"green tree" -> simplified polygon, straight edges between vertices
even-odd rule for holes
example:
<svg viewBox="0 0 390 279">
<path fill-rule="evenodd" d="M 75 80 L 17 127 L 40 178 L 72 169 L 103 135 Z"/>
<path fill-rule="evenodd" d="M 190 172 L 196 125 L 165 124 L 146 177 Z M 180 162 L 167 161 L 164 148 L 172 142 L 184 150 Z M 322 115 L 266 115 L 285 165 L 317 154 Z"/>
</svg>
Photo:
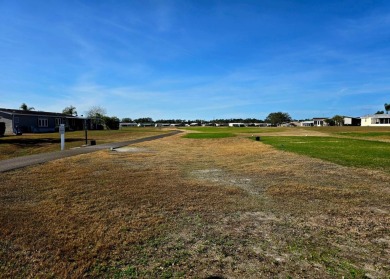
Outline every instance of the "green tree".
<svg viewBox="0 0 390 279">
<path fill-rule="evenodd" d="M 118 118 L 114 116 L 113 117 L 103 116 L 103 120 L 106 128 L 112 130 L 117 130 L 119 129 L 119 125 L 120 121 L 119 118 Z"/>
<path fill-rule="evenodd" d="M 149 117 L 144 117 L 142 118 L 134 119 L 134 122 L 139 123 L 152 123 L 153 121 L 153 119 Z"/>
<path fill-rule="evenodd" d="M 384 111 L 378 111 L 374 114 L 384 114 Z"/>
<path fill-rule="evenodd" d="M 387 113 L 387 115 L 390 110 L 390 104 L 385 103 L 384 105 L 386 113 Z"/>
<path fill-rule="evenodd" d="M 328 118 L 323 121 L 326 122 L 328 126 L 334 126 L 335 124 L 335 122 L 333 118 Z"/>
<path fill-rule="evenodd" d="M 77 116 L 77 112 L 75 107 L 71 105 L 72 106 L 65 107 L 62 112 L 64 114 L 72 115 L 73 116 Z"/>
<path fill-rule="evenodd" d="M 20 107 L 21 110 L 26 111 L 31 111 L 36 109 L 33 107 L 28 107 L 26 103 L 22 103 L 22 105 Z"/>
<path fill-rule="evenodd" d="M 271 123 L 273 125 L 279 125 L 286 122 L 291 122 L 292 120 L 292 119 L 288 113 L 280 112 L 273 112 L 275 113 L 270 113 L 265 120 L 265 122 Z"/>
<path fill-rule="evenodd" d="M 339 115 L 335 115 L 332 119 L 333 120 L 335 125 L 338 126 L 342 126 L 344 123 L 344 117 Z"/>
<path fill-rule="evenodd" d="M 122 118 L 121 122 L 124 123 L 132 123 L 133 122 L 131 118 Z"/>
</svg>

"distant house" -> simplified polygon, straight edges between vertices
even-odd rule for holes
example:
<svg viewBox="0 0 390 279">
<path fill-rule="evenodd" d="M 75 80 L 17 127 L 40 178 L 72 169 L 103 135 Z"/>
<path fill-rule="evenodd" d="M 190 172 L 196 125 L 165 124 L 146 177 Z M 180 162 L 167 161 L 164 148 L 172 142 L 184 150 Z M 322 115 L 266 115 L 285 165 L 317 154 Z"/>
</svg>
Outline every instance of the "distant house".
<svg viewBox="0 0 390 279">
<path fill-rule="evenodd" d="M 169 127 L 177 124 L 163 123 L 157 123 L 156 122 L 155 127 Z"/>
<path fill-rule="evenodd" d="M 248 126 L 259 127 L 270 127 L 271 125 L 271 123 L 248 123 Z"/>
<path fill-rule="evenodd" d="M 313 126 L 328 126 L 327 122 L 325 120 L 329 118 L 325 118 L 323 117 L 321 118 L 313 118 Z"/>
<path fill-rule="evenodd" d="M 361 117 L 361 126 L 379 126 L 390 127 L 390 115 L 386 114 L 376 114 L 372 115 L 368 115 Z"/>
<path fill-rule="evenodd" d="M 303 121 L 299 123 L 301 124 L 300 125 L 304 127 L 309 127 L 314 126 L 314 121 Z"/>
<path fill-rule="evenodd" d="M 297 123 L 293 122 L 284 122 L 279 125 L 281 127 L 294 127 L 298 126 Z"/>
<path fill-rule="evenodd" d="M 228 126 L 231 127 L 244 127 L 247 125 L 244 123 L 229 123 Z"/>
<path fill-rule="evenodd" d="M 361 118 L 353 117 L 344 117 L 344 121 L 343 119 L 344 125 L 349 126 L 360 126 L 361 124 Z"/>
<path fill-rule="evenodd" d="M 139 127 L 155 127 L 155 123 L 151 122 L 147 122 L 149 123 L 140 123 L 136 125 Z"/>
<path fill-rule="evenodd" d="M 5 134 L 34 133 L 55 132 L 58 128 L 60 124 L 64 124 L 67 130 L 84 130 L 84 123 L 85 119 L 65 114 L 52 112 L 34 111 L 29 111 L 19 110 L 0 108 L 0 122 L 4 122 L 6 125 L 6 130 Z"/>
<path fill-rule="evenodd" d="M 123 122 L 119 123 L 119 128 L 126 127 L 137 127 L 138 125 L 138 123 L 130 122 Z"/>
</svg>

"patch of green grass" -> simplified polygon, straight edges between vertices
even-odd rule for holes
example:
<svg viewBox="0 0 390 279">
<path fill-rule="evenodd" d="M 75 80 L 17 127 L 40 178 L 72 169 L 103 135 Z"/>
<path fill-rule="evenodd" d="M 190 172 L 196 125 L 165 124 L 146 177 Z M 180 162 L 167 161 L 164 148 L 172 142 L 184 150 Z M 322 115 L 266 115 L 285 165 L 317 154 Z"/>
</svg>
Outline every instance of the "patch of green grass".
<svg viewBox="0 0 390 279">
<path fill-rule="evenodd" d="M 189 133 L 182 137 L 185 137 L 183 138 L 200 139 L 211 139 L 220 138 L 232 137 L 236 136 L 232 133 Z"/>
<path fill-rule="evenodd" d="M 352 264 L 345 260 L 340 262 L 339 264 L 341 269 L 347 271 L 346 278 L 370 278 L 365 275 L 365 270 L 358 268 Z"/>
<path fill-rule="evenodd" d="M 138 278 L 140 274 L 136 268 L 132 266 L 129 266 L 125 268 L 125 269 L 117 271 L 114 274 L 114 278 Z"/>
<path fill-rule="evenodd" d="M 386 139 L 390 139 L 390 132 L 339 132 L 341 133 L 336 133 L 336 134 L 344 136 L 352 137 L 356 137 L 360 138 L 365 137 L 370 137 Z"/>
<path fill-rule="evenodd" d="M 390 127 L 376 127 L 356 126 L 325 126 L 321 127 L 304 127 L 300 128 L 309 131 L 314 131 L 326 133 L 331 134 L 350 133 L 354 133 L 358 134 L 365 133 L 379 132 L 382 133 L 382 132 L 386 133 L 390 132 Z"/>
<path fill-rule="evenodd" d="M 273 146 L 278 149 L 296 153 L 333 162 L 341 165 L 357 167 L 365 167 L 373 169 L 377 169 L 390 172 L 390 144 L 385 142 L 373 141 L 355 139 L 328 137 L 270 137 L 262 137 L 262 142 Z"/>
</svg>

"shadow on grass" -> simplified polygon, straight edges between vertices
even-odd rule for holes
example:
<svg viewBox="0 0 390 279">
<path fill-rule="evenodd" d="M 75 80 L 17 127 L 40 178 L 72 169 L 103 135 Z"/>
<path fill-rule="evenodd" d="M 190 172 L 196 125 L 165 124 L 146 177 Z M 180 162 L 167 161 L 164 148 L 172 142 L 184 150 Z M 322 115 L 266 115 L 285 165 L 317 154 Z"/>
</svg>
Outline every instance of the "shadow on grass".
<svg viewBox="0 0 390 279">
<path fill-rule="evenodd" d="M 60 138 L 39 138 L 35 139 L 27 138 L 20 138 L 14 137 L 12 138 L 3 138 L 0 140 L 0 144 L 10 144 L 19 146 L 23 147 L 30 146 L 44 145 L 51 144 L 58 144 L 61 142 Z M 82 138 L 68 138 L 70 139 L 65 139 L 65 142 L 69 143 L 72 142 L 84 141 L 86 139 Z"/>
</svg>

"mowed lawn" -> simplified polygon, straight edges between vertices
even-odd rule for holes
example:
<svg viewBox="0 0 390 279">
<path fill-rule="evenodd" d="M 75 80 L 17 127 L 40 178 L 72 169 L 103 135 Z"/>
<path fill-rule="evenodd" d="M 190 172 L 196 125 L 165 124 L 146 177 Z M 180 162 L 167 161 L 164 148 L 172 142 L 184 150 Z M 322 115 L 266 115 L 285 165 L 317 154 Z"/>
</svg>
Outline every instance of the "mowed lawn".
<svg viewBox="0 0 390 279">
<path fill-rule="evenodd" d="M 280 150 L 292 152 L 316 158 L 322 159 L 346 166 L 363 167 L 372 169 L 385 171 L 390 173 L 390 142 L 386 142 L 369 140 L 363 140 L 347 138 L 325 137 L 315 137 L 311 136 L 303 137 L 280 137 L 274 136 L 272 137 L 263 137 L 262 142 L 269 144 Z M 371 133 L 364 133 L 365 137 L 374 135 Z M 375 136 L 379 135 L 383 137 L 383 133 L 374 133 Z"/>
<path fill-rule="evenodd" d="M 212 276 L 229 278 L 388 278 L 390 271 L 390 173 L 384 169 L 356 164 L 349 165 L 298 153 L 297 146 L 325 145 L 324 150 L 330 149 L 330 145 L 344 142 L 359 152 L 366 147 L 342 136 L 337 138 L 333 130 L 327 133 L 329 137 L 286 137 L 284 142 L 277 142 L 275 137 L 261 134 L 261 142 L 251 139 L 252 134 L 227 130 L 207 131 L 201 130 L 196 132 L 207 134 L 200 138 L 186 138 L 182 134 L 134 145 L 122 151 L 105 150 L 77 156 L 0 174 L 0 278 L 206 278 Z M 281 139 L 293 132 L 294 129 L 279 129 Z M 341 157 L 348 149 L 344 147 L 331 153 Z M 212 133 L 233 134 L 233 137 L 212 137 Z M 305 130 L 297 129 L 299 135 Z M 269 130 L 268 134 L 279 130 Z"/>
<path fill-rule="evenodd" d="M 212 133 L 225 133 L 234 134 L 247 133 L 245 134 L 254 133 L 261 133 L 278 132 L 282 132 L 288 130 L 288 128 L 282 127 L 234 127 L 224 126 L 216 127 L 200 126 L 196 126 L 194 127 L 190 127 L 180 128 L 180 129 L 188 131 L 198 132 L 211 134 Z"/>
<path fill-rule="evenodd" d="M 352 138 L 364 139 L 382 141 L 390 142 L 390 127 L 369 127 L 347 126 L 332 126 L 330 127 L 313 127 L 305 128 L 306 131 L 317 131 L 329 134 L 334 136 Z"/>
</svg>

